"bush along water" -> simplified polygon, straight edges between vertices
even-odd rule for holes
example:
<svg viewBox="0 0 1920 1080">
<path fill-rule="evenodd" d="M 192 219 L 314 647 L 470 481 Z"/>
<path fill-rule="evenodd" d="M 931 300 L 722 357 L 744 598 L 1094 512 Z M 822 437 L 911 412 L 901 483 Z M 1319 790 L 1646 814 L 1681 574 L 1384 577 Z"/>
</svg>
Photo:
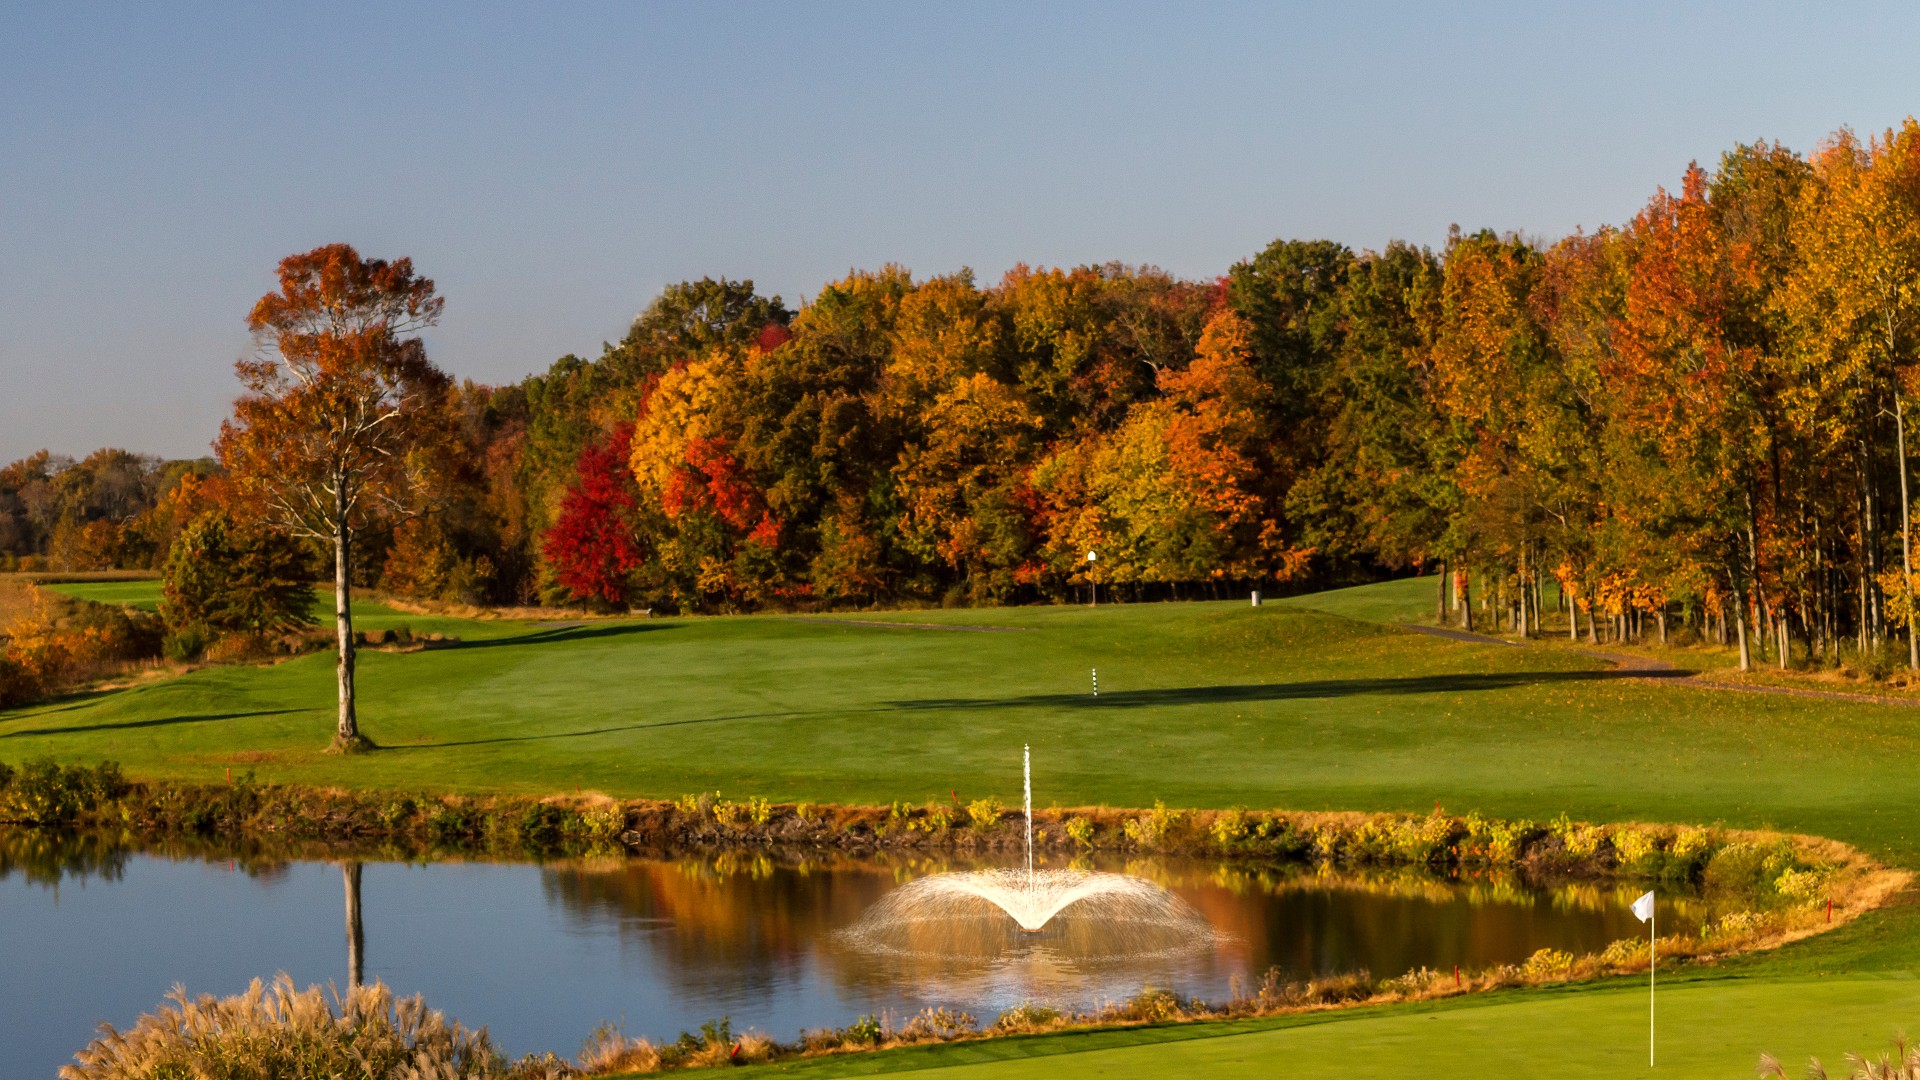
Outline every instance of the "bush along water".
<svg viewBox="0 0 1920 1080">
<path fill-rule="evenodd" d="M 128 781 L 113 762 L 78 767 L 43 759 L 12 765 L 0 761 L 0 824 L 109 829 L 135 839 L 206 835 L 235 843 L 291 840 L 394 845 L 421 853 L 444 849 L 475 854 L 561 856 L 640 850 L 692 851 L 770 845 L 847 851 L 1016 851 L 1025 844 L 1025 818 L 992 799 L 881 806 L 786 804 L 703 791 L 672 800 L 617 800 L 594 794 L 549 797 L 418 795 L 261 784 L 248 773 L 223 783 L 195 785 Z M 1563 816 L 1544 822 L 1434 812 L 1425 815 L 1176 809 L 1157 802 L 1151 809 L 1079 808 L 1035 811 L 1034 844 L 1043 852 L 1070 855 L 1096 851 L 1172 854 L 1347 866 L 1402 866 L 1447 873 L 1494 869 L 1568 877 L 1591 876 L 1741 890 L 1760 888 L 1781 899 L 1802 900 L 1830 893 L 1835 866 L 1848 861 L 1844 845 L 1694 826 L 1582 823 Z"/>
</svg>

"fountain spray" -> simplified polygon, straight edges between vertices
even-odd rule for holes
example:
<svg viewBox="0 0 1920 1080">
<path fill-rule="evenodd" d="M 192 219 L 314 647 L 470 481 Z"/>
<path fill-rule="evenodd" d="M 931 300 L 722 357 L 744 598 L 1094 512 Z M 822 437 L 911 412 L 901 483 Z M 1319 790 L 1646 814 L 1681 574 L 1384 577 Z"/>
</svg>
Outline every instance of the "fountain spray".
<svg viewBox="0 0 1920 1080">
<path fill-rule="evenodd" d="M 1034 880 L 1031 783 L 1030 746 L 1023 744 L 1023 767 L 1024 799 L 1026 823 L 1026 845 L 1028 886 L 1030 892 L 1033 888 Z"/>
</svg>

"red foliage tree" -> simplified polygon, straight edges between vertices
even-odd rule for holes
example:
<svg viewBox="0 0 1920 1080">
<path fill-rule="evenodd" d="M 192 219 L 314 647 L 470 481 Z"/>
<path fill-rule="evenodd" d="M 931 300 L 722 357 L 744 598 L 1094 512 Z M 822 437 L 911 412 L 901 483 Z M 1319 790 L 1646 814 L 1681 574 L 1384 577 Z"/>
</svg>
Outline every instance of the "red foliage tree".
<svg viewBox="0 0 1920 1080">
<path fill-rule="evenodd" d="M 597 599 L 620 607 L 628 603 L 630 573 L 641 565 L 645 557 L 637 541 L 634 517 L 637 506 L 637 490 L 627 466 L 634 424 L 628 423 L 618 426 L 608 440 L 588 445 L 576 461 L 576 479 L 565 495 L 557 522 L 547 533 L 542 547 L 559 583 L 578 599 Z"/>
</svg>

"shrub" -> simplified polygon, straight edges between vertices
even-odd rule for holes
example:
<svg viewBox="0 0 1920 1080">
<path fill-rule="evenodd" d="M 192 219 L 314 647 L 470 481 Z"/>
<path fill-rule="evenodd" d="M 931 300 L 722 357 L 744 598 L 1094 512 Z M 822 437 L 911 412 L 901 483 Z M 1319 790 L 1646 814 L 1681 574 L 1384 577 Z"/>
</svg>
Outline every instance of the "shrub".
<svg viewBox="0 0 1920 1080">
<path fill-rule="evenodd" d="M 1766 845 L 1748 842 L 1730 844 L 1717 850 L 1707 862 L 1704 871 L 1704 882 L 1708 889 L 1744 894 L 1770 891 L 1781 872 L 1793 865 L 1791 849 L 1784 840 L 1778 843 Z"/>
<path fill-rule="evenodd" d="M 1302 994 L 1304 1001 L 1311 1004 L 1338 1004 L 1365 1000 L 1373 995 L 1373 982 L 1369 972 L 1363 970 L 1344 974 L 1318 977 L 1311 980 L 1306 984 Z"/>
<path fill-rule="evenodd" d="M 1149 986 L 1126 1003 L 1119 1011 L 1124 1017 L 1150 1023 L 1157 1023 L 1181 1017 L 1184 1013 L 1180 999 L 1170 991 Z"/>
<path fill-rule="evenodd" d="M 1130 840 L 1143 847 L 1158 847 L 1183 819 L 1183 811 L 1169 809 L 1162 800 L 1156 800 L 1154 808 L 1146 813 L 1124 822 L 1123 831 Z"/>
<path fill-rule="evenodd" d="M 16 770 L 4 762 L 0 762 L 0 790 L 4 790 L 10 785 Z"/>
<path fill-rule="evenodd" d="M 970 802 L 966 808 L 972 827 L 982 831 L 990 829 L 999 822 L 1002 811 L 1001 804 L 991 796 Z"/>
<path fill-rule="evenodd" d="M 1064 829 L 1067 836 L 1081 848 L 1091 848 L 1096 826 L 1091 820 L 1083 817 L 1075 817 L 1065 822 Z"/>
<path fill-rule="evenodd" d="M 1244 840 L 1249 831 L 1244 811 L 1236 807 L 1216 815 L 1209 828 L 1209 834 L 1216 846 L 1224 848 L 1234 847 Z"/>
<path fill-rule="evenodd" d="M 1514 862 L 1520 857 L 1529 841 L 1541 831 L 1536 823 L 1524 819 L 1510 820 L 1492 820 L 1481 817 L 1478 813 L 1469 813 L 1464 821 L 1466 835 L 1464 855 L 1469 861 L 1484 862 L 1496 865 Z"/>
<path fill-rule="evenodd" d="M 34 700 L 42 696 L 45 690 L 39 679 L 27 667 L 5 651 L 0 651 L 0 708 L 6 708 Z"/>
<path fill-rule="evenodd" d="M 529 847 L 544 848 L 557 846 L 578 822 L 578 816 L 560 807 L 542 803 L 526 807 L 515 823 L 515 831 L 518 838 Z"/>
<path fill-rule="evenodd" d="M 851 1024 L 840 1032 L 842 1042 L 858 1045 L 877 1045 L 885 1035 L 883 1026 L 876 1015 L 867 1014 L 859 1017 Z"/>
<path fill-rule="evenodd" d="M 62 1080 L 151 1080 L 162 1077 L 231 1080 L 286 1076 L 455 1076 L 469 1080 L 507 1077 L 508 1069 L 484 1029 L 471 1031 L 427 1008 L 419 996 L 396 1001 L 385 985 L 356 986 L 329 999 L 318 986 L 298 991 L 285 973 L 280 973 L 269 990 L 255 979 L 246 992 L 224 999 L 189 997 L 177 987 L 164 1004 L 123 1032 L 105 1024 L 100 1035 L 59 1071 Z"/>
<path fill-rule="evenodd" d="M 993 1029 L 996 1033 L 1009 1034 L 1049 1030 L 1062 1025 L 1066 1021 L 1059 1009 L 1050 1006 L 1027 1002 L 1015 1006 L 1001 1013 L 994 1022 Z"/>
<path fill-rule="evenodd" d="M 975 1032 L 977 1028 L 977 1020 L 972 1014 L 943 1007 L 935 1008 L 929 1007 L 912 1017 L 897 1035 L 904 1041 L 916 1042 L 933 1041 L 948 1041 Z"/>
<path fill-rule="evenodd" d="M 930 833 L 943 832 L 953 825 L 953 814 L 949 808 L 939 804 L 930 804 L 926 809 L 922 818 L 909 823 L 909 827 Z"/>
<path fill-rule="evenodd" d="M 211 629 L 202 624 L 193 623 L 169 631 L 163 640 L 162 649 L 163 655 L 168 659 L 184 663 L 200 659 L 215 637 Z"/>
<path fill-rule="evenodd" d="M 1607 838 L 1605 827 L 1571 822 L 1566 814 L 1562 813 L 1551 825 L 1552 834 L 1560 839 L 1567 853 L 1577 858 L 1589 858 L 1597 854 L 1600 846 Z"/>
<path fill-rule="evenodd" d="M 1522 975 L 1530 979 L 1563 979 L 1569 977 L 1574 963 L 1574 957 L 1570 953 L 1550 948 L 1541 948 L 1528 957 L 1521 966 Z"/>
<path fill-rule="evenodd" d="M 124 793 L 126 784 L 117 765 L 109 762 L 90 769 L 78 766 L 63 768 L 51 759 L 43 758 L 23 764 L 0 793 L 0 819 L 44 825 L 65 824 Z"/>
<path fill-rule="evenodd" d="M 1452 986 L 1454 979 L 1451 975 L 1424 966 L 1387 980 L 1381 986 L 1381 991 L 1409 998 L 1418 998 L 1432 994 L 1435 990 Z"/>
<path fill-rule="evenodd" d="M 596 839 L 607 840 L 617 837 L 626 830 L 627 823 L 625 811 L 618 804 L 592 807 L 583 812 L 581 816 L 589 835 Z"/>
<path fill-rule="evenodd" d="M 219 634 L 270 635 L 312 623 L 308 552 L 302 545 L 282 533 L 238 519 L 224 509 L 213 509 L 194 519 L 174 542 L 165 565 L 161 615 L 169 627 L 204 626 Z"/>
</svg>

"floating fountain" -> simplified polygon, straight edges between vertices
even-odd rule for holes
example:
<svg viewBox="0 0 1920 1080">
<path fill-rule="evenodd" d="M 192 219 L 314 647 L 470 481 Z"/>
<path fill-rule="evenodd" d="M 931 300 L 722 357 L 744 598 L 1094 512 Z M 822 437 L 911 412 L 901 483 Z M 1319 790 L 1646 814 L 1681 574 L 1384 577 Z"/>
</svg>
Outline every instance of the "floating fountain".
<svg viewBox="0 0 1920 1080">
<path fill-rule="evenodd" d="M 1023 771 L 1026 867 L 937 874 L 914 880 L 883 898 L 843 935 L 854 944 L 870 950 L 905 955 L 989 959 L 1021 950 L 1023 941 L 1066 959 L 1107 960 L 1171 954 L 1208 946 L 1216 937 L 1204 919 L 1181 899 L 1155 883 L 1126 874 L 1070 869 L 1035 869 L 1030 751 L 1023 747 Z"/>
</svg>

